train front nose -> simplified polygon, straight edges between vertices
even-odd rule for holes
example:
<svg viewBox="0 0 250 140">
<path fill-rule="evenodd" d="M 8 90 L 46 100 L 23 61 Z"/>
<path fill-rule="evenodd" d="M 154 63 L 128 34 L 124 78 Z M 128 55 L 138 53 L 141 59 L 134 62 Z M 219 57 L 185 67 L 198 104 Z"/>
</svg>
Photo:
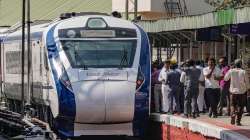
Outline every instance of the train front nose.
<svg viewBox="0 0 250 140">
<path fill-rule="evenodd" d="M 133 120 L 134 112 L 135 85 L 136 83 L 128 82 L 127 77 L 127 72 L 119 72 L 114 75 L 110 75 L 105 72 L 104 73 L 100 72 L 89 72 L 87 75 L 85 71 L 84 73 L 79 74 L 79 81 L 72 83 L 72 86 L 75 94 L 76 104 L 76 123 L 118 123 L 129 122 Z"/>
</svg>

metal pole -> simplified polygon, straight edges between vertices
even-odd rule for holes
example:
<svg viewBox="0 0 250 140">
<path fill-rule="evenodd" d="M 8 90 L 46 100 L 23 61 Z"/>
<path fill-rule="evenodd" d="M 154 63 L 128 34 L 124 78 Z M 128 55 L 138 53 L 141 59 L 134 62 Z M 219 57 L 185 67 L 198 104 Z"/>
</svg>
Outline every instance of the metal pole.
<svg viewBox="0 0 250 140">
<path fill-rule="evenodd" d="M 193 52 L 192 48 L 193 50 L 193 42 L 194 41 L 190 40 L 190 44 L 189 53 L 189 59 L 192 59 Z"/>
<path fill-rule="evenodd" d="M 125 15 L 127 21 L 129 18 L 128 14 L 129 4 L 129 0 L 126 0 L 125 3 Z"/>
<path fill-rule="evenodd" d="M 230 39 L 228 42 L 228 57 L 227 55 L 228 59 L 228 64 L 232 64 L 231 63 L 232 54 L 231 56 L 232 50 L 232 41 Z"/>
<path fill-rule="evenodd" d="M 227 54 L 227 47 L 226 49 L 227 45 L 227 42 L 225 37 L 224 36 L 224 40 L 223 43 L 224 41 L 223 48 L 223 56 L 226 56 Z"/>
<path fill-rule="evenodd" d="M 244 35 L 242 41 L 242 52 L 245 53 L 246 45 L 246 35 Z"/>
<path fill-rule="evenodd" d="M 240 44 L 241 38 L 242 37 L 237 36 L 237 47 L 236 52 L 237 50 L 236 54 L 236 58 L 239 58 L 240 56 L 240 50 L 242 49 L 241 46 L 241 42 Z"/>
<path fill-rule="evenodd" d="M 180 64 L 181 60 L 181 52 L 182 42 L 180 42 L 178 49 L 178 61 Z"/>
<path fill-rule="evenodd" d="M 218 50 L 217 46 L 217 42 L 214 42 L 214 54 L 216 61 L 218 58 L 218 53 L 216 52 L 218 52 L 217 48 Z"/>
<path fill-rule="evenodd" d="M 25 52 L 24 54 L 25 50 L 25 10 L 26 12 L 25 7 L 26 0 L 23 0 L 22 7 L 22 46 L 21 59 L 22 63 L 21 61 L 21 99 L 22 103 L 21 110 L 22 115 L 24 116 L 24 73 L 25 57 Z"/>
<path fill-rule="evenodd" d="M 137 20 L 137 16 L 138 8 L 138 1 L 136 0 L 134 0 L 134 20 Z"/>
<path fill-rule="evenodd" d="M 28 64 L 27 79 L 27 94 L 28 92 L 27 99 L 27 105 L 30 105 L 30 101 L 31 95 L 30 91 L 32 90 L 30 90 L 31 86 L 30 81 L 31 67 L 31 63 L 32 65 L 31 60 L 31 47 L 30 43 L 31 45 L 30 32 L 30 0 L 27 0 L 27 45 L 28 53 L 27 51 L 28 55 L 27 53 L 28 60 Z"/>
<path fill-rule="evenodd" d="M 1 85 L 0 89 L 1 87 L 0 91 L 1 89 L 0 96 L 0 103 L 2 100 L 2 93 L 3 95 L 2 88 L 2 80 L 3 82 L 2 77 L 3 76 L 2 69 L 2 41 L 0 38 L 0 87 Z M 0 2 L 1 2 L 1 1 L 0 0 Z"/>
<path fill-rule="evenodd" d="M 202 40 L 201 45 L 201 59 L 204 60 L 205 59 L 204 56 L 204 42 Z"/>
</svg>

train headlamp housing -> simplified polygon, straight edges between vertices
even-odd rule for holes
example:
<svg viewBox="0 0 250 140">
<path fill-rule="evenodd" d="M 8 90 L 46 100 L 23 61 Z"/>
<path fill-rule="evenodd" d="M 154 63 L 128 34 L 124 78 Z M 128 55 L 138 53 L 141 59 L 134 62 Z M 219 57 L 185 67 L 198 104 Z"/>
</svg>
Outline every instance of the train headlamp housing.
<svg viewBox="0 0 250 140">
<path fill-rule="evenodd" d="M 105 21 L 103 20 L 105 19 L 99 18 L 90 18 L 87 22 L 87 27 L 90 28 L 103 28 L 101 29 L 106 28 L 108 27 Z"/>
<path fill-rule="evenodd" d="M 136 83 L 136 91 L 140 91 L 139 90 L 142 86 L 145 81 L 145 78 L 143 73 L 141 69 L 141 67 L 138 68 L 138 73 Z"/>
<path fill-rule="evenodd" d="M 68 30 L 67 33 L 67 37 L 71 38 L 75 38 L 76 36 L 76 31 L 74 30 Z"/>
</svg>

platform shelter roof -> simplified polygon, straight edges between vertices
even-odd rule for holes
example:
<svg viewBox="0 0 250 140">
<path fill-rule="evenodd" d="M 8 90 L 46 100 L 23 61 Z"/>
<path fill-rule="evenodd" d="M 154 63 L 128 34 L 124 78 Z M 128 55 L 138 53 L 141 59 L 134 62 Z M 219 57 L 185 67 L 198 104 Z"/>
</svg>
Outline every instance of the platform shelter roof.
<svg viewBox="0 0 250 140">
<path fill-rule="evenodd" d="M 173 31 L 184 30 L 193 29 L 206 28 L 210 27 L 226 25 L 233 24 L 245 23 L 250 22 L 250 7 L 248 6 L 246 7 L 242 7 L 234 9 L 231 9 L 216 11 L 209 13 L 198 15 L 185 16 L 179 17 L 162 19 L 158 20 L 150 21 L 138 21 L 138 24 L 142 26 L 143 29 L 147 32 L 160 32 Z"/>
</svg>

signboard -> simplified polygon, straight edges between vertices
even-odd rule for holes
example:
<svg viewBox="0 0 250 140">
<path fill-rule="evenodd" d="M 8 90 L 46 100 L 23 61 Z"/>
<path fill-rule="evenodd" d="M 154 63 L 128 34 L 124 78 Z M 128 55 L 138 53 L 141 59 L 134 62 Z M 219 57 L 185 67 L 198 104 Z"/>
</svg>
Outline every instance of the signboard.
<svg viewBox="0 0 250 140">
<path fill-rule="evenodd" d="M 242 34 L 240 35 L 246 34 L 250 34 L 250 30 L 249 26 L 250 28 L 250 23 L 241 23 L 243 24 L 238 24 L 230 25 L 230 33 L 233 34 Z"/>
<path fill-rule="evenodd" d="M 81 37 L 87 37 L 85 38 L 92 37 L 115 37 L 115 31 L 113 30 L 82 30 L 80 31 Z"/>
<path fill-rule="evenodd" d="M 220 27 L 211 27 L 213 28 L 209 28 L 199 29 L 197 32 L 197 41 L 216 41 L 220 42 L 218 41 L 223 41 L 223 37 L 221 36 L 222 30 Z"/>
</svg>

